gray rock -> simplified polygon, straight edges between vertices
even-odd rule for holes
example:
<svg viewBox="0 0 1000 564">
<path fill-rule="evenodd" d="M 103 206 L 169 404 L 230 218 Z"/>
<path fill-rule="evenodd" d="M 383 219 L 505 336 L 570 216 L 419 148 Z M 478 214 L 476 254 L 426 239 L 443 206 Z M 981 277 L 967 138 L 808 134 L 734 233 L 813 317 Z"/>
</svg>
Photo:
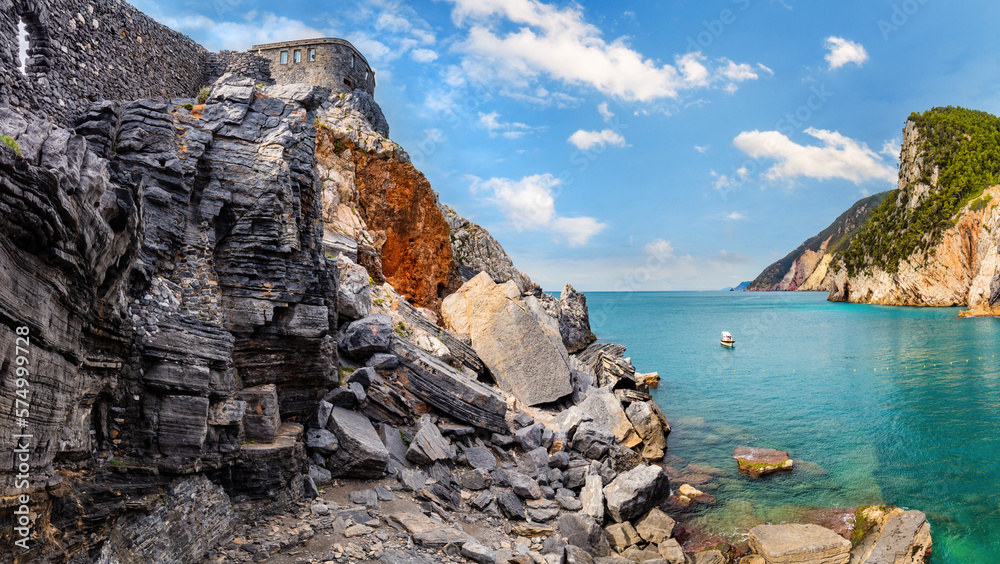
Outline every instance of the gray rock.
<svg viewBox="0 0 1000 564">
<path fill-rule="evenodd" d="M 567 545 L 565 548 L 565 564 L 593 564 L 594 560 L 588 551 L 577 546 L 571 545 Z"/>
<path fill-rule="evenodd" d="M 567 438 L 572 439 L 578 426 L 585 421 L 591 421 L 594 419 L 590 415 L 578 406 L 574 405 L 562 411 L 552 420 L 552 424 L 558 429 L 566 434 Z"/>
<path fill-rule="evenodd" d="M 626 521 L 621 523 L 616 523 L 605 528 L 611 547 L 616 551 L 620 553 L 632 546 L 642 541 L 642 539 L 630 522 Z"/>
<path fill-rule="evenodd" d="M 336 406 L 332 411 L 328 423 L 328 429 L 336 435 L 339 445 L 338 450 L 327 459 L 327 467 L 333 475 L 360 478 L 381 478 L 386 469 L 389 454 L 370 422 L 365 416 Z"/>
<path fill-rule="evenodd" d="M 539 499 L 543 497 L 539 484 L 531 478 L 519 472 L 509 472 L 508 475 L 512 488 L 517 495 L 526 499 Z"/>
<path fill-rule="evenodd" d="M 493 433 L 491 436 L 491 442 L 492 444 L 501 448 L 508 448 L 516 443 L 516 439 L 510 435 L 504 434 Z"/>
<path fill-rule="evenodd" d="M 572 449 L 578 452 L 586 458 L 596 460 L 602 458 L 607 452 L 610 446 L 615 440 L 613 433 L 605 427 L 594 421 L 583 421 L 577 428 L 572 441 Z"/>
<path fill-rule="evenodd" d="M 321 487 L 328 485 L 332 483 L 332 473 L 324 467 L 313 464 L 310 464 L 309 469 L 309 475 L 316 486 Z"/>
<path fill-rule="evenodd" d="M 932 540 L 925 513 L 916 510 L 902 511 L 897 510 L 890 513 L 884 524 L 874 540 L 874 546 L 868 554 L 861 560 L 861 564 L 876 564 L 882 562 L 922 562 L 930 549 Z M 867 552 L 867 546 L 855 547 L 854 552 Z"/>
<path fill-rule="evenodd" d="M 374 489 L 377 495 L 379 501 L 393 501 L 396 499 L 396 495 L 388 489 L 382 486 L 376 486 Z"/>
<path fill-rule="evenodd" d="M 591 516 L 583 513 L 568 513 L 560 516 L 558 522 L 559 533 L 569 544 L 583 549 L 593 556 L 608 556 L 610 552 L 610 546 L 602 528 Z"/>
<path fill-rule="evenodd" d="M 330 455 L 338 449 L 338 438 L 332 433 L 325 429 L 308 429 L 306 432 L 306 447 L 319 453 L 324 456 Z"/>
<path fill-rule="evenodd" d="M 383 443 L 390 454 L 391 457 L 405 467 L 409 468 L 413 466 L 406 458 L 407 447 L 403 440 L 400 430 L 396 427 L 387 423 L 383 423 L 379 428 L 379 435 Z"/>
<path fill-rule="evenodd" d="M 523 505 L 519 497 L 511 491 L 503 491 L 496 494 L 495 498 L 500 509 L 504 516 L 512 520 L 526 520 L 527 516 Z"/>
<path fill-rule="evenodd" d="M 349 498 L 352 503 L 365 506 L 371 508 L 377 508 L 379 499 L 378 495 L 373 489 L 366 489 L 364 490 L 353 491 L 349 493 Z"/>
<path fill-rule="evenodd" d="M 400 482 L 407 491 L 418 491 L 424 487 L 427 481 L 426 475 L 417 470 L 411 470 L 403 469 L 398 476 Z"/>
<path fill-rule="evenodd" d="M 185 396 L 164 396 L 161 401 L 158 415 L 159 421 L 158 434 L 160 450 L 164 454 L 170 456 L 181 456 L 196 457 L 202 455 L 207 434 L 207 422 L 209 403 L 208 398 Z"/>
<path fill-rule="evenodd" d="M 485 509 L 489 505 L 494 502 L 494 497 L 492 493 L 488 491 L 483 491 L 469 502 L 470 506 L 481 511 Z"/>
<path fill-rule="evenodd" d="M 388 353 L 376 353 L 369 358 L 364 365 L 374 368 L 376 370 L 389 370 L 395 368 L 399 365 L 399 358 L 395 355 Z"/>
<path fill-rule="evenodd" d="M 419 465 L 429 464 L 442 460 L 453 460 L 456 456 L 455 448 L 440 432 L 432 420 L 428 415 L 421 416 L 419 429 L 408 449 L 406 455 L 407 460 Z"/>
<path fill-rule="evenodd" d="M 663 426 L 656 412 L 650 402 L 632 402 L 626 410 L 626 415 L 639 435 L 643 442 L 642 457 L 650 461 L 658 461 L 662 459 L 667 448 L 667 441 Z"/>
<path fill-rule="evenodd" d="M 548 465 L 550 468 L 557 469 L 563 469 L 567 467 L 569 463 L 570 457 L 569 453 L 565 451 L 559 451 L 549 456 Z"/>
<path fill-rule="evenodd" d="M 377 353 L 383 353 L 388 351 L 394 334 L 391 318 L 387 315 L 375 314 L 353 321 L 341 329 L 338 339 L 338 347 L 340 351 L 354 358 L 362 359 Z"/>
<path fill-rule="evenodd" d="M 615 473 L 622 473 L 633 469 L 645 463 L 641 455 L 633 450 L 628 448 L 617 442 L 612 442 L 608 451 L 608 460 Z"/>
<path fill-rule="evenodd" d="M 529 291 L 534 285 L 528 277 L 517 269 L 501 245 L 482 227 L 463 218 L 447 205 L 439 204 L 444 217 L 450 228 L 454 259 L 458 263 L 460 276 L 466 282 L 482 272 L 487 273 L 495 283 L 499 284 L 509 281 L 514 281 L 520 292 Z"/>
<path fill-rule="evenodd" d="M 469 542 L 462 545 L 461 550 L 461 555 L 479 564 L 496 564 L 496 553 L 492 550 L 480 544 L 473 542 Z"/>
<path fill-rule="evenodd" d="M 319 403 L 313 419 L 310 420 L 309 427 L 314 428 L 321 429 L 325 428 L 328 422 L 330 413 L 332 411 L 333 405 L 327 401 L 321 400 Z"/>
<path fill-rule="evenodd" d="M 619 522 L 630 520 L 643 514 L 658 505 L 668 497 L 670 492 L 669 480 L 663 469 L 657 466 L 641 466 L 621 474 L 603 489 L 608 512 L 615 521 Z"/>
<path fill-rule="evenodd" d="M 370 367 L 361 367 L 352 372 L 347 379 L 347 384 L 349 385 L 357 383 L 366 393 L 373 379 L 378 378 L 374 369 Z"/>
<path fill-rule="evenodd" d="M 576 291 L 571 285 L 566 284 L 561 293 L 559 301 L 559 331 L 568 352 L 573 353 L 583 350 L 591 343 L 596 341 L 596 337 L 591 330 L 589 322 L 589 314 L 585 294 Z"/>
<path fill-rule="evenodd" d="M 530 426 L 535 423 L 534 419 L 526 413 L 521 412 L 516 415 L 513 419 L 513 423 L 516 430 L 522 429 Z"/>
<path fill-rule="evenodd" d="M 359 265 L 343 254 L 337 256 L 337 272 L 338 276 L 337 299 L 338 314 L 347 319 L 360 319 L 368 316 L 371 310 L 372 304 L 368 272 L 363 266 Z"/>
<path fill-rule="evenodd" d="M 496 458 L 490 450 L 484 447 L 477 446 L 466 449 L 465 454 L 467 462 L 471 467 L 488 472 L 496 468 L 497 464 Z"/>
<path fill-rule="evenodd" d="M 594 518 L 597 523 L 604 523 L 604 499 L 603 490 L 604 484 L 599 474 L 596 471 L 592 470 L 587 473 L 584 486 L 579 497 L 582 507 L 582 512 L 587 514 Z"/>
<path fill-rule="evenodd" d="M 541 446 L 541 443 L 544 425 L 537 423 L 527 427 L 520 429 L 515 432 L 515 438 L 525 452 L 532 450 Z"/>
<path fill-rule="evenodd" d="M 303 482 L 304 492 L 306 499 L 315 499 L 320 497 L 320 493 L 317 485 L 313 479 L 311 475 L 308 474 L 303 477 Z"/>
<path fill-rule="evenodd" d="M 442 314 L 448 327 L 459 333 L 470 334 L 473 348 L 493 375 L 501 388 L 512 394 L 525 404 L 530 406 L 557 401 L 573 393 L 565 348 L 555 346 L 549 338 L 545 329 L 517 298 L 521 293 L 512 282 L 497 286 L 486 273 L 481 273 L 442 301 Z"/>
<path fill-rule="evenodd" d="M 608 388 L 601 388 L 591 393 L 578 407 L 592 417 L 594 422 L 606 429 L 610 429 L 618 441 L 628 448 L 632 448 L 639 444 L 641 440 L 630 422 L 617 397 Z"/>
<path fill-rule="evenodd" d="M 339 408 L 352 409 L 358 405 L 358 396 L 355 391 L 348 387 L 340 387 L 332 390 L 325 395 L 322 401 L 329 403 L 332 407 Z"/>
<path fill-rule="evenodd" d="M 239 424 L 242 420 L 246 409 L 246 403 L 242 401 L 232 399 L 228 399 L 214 404 L 210 407 L 208 419 L 208 424 L 211 425 L 223 426 Z"/>
<path fill-rule="evenodd" d="M 478 491 L 488 488 L 491 483 L 488 473 L 485 473 L 479 470 L 466 471 L 459 476 L 459 481 L 462 487 L 469 490 Z"/>
</svg>

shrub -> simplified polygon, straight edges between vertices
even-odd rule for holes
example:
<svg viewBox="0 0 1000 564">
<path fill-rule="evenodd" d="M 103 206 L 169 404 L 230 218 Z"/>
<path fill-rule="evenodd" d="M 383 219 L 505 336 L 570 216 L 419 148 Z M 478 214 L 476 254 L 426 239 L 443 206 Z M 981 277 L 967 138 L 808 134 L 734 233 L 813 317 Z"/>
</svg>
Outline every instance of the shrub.
<svg viewBox="0 0 1000 564">
<path fill-rule="evenodd" d="M 211 88 L 207 87 L 202 87 L 199 91 L 197 98 L 197 104 L 201 105 L 206 103 L 208 98 L 211 93 Z"/>
<path fill-rule="evenodd" d="M 4 134 L 0 136 L 0 143 L 6 146 L 15 151 L 19 156 L 23 156 L 20 150 L 18 142 L 10 136 Z"/>
</svg>

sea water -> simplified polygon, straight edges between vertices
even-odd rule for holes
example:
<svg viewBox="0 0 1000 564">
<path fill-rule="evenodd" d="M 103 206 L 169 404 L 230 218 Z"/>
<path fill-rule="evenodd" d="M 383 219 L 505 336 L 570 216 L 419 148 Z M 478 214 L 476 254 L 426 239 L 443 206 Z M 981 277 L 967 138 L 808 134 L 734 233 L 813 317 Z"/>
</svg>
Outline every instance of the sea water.
<svg viewBox="0 0 1000 564">
<path fill-rule="evenodd" d="M 826 293 L 640 292 L 587 294 L 593 331 L 603 340 L 624 344 L 639 372 L 659 371 L 661 382 L 652 394 L 672 424 L 667 462 L 682 472 L 691 463 L 723 471 L 701 489 L 716 496 L 719 502 L 690 516 L 698 526 L 736 538 L 758 523 L 794 522 L 806 507 L 854 507 L 870 504 L 888 504 L 925 511 L 932 526 L 934 564 L 994 564 L 1000 562 L 1000 357 L 1000 319 L 958 319 L 959 308 L 912 308 L 826 302 Z M 738 445 L 785 449 L 795 461 L 796 470 L 755 480 L 738 474 L 732 452 Z M 731 331 L 737 343 L 732 350 L 719 345 L 722 330 Z"/>
</svg>

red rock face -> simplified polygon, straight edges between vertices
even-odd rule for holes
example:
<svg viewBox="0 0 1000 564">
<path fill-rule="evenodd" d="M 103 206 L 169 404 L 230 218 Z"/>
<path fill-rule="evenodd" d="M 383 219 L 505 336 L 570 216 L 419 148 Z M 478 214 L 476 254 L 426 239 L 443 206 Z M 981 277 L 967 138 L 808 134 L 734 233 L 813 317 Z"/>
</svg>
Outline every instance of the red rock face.
<svg viewBox="0 0 1000 564">
<path fill-rule="evenodd" d="M 413 304 L 439 312 L 441 299 L 460 285 L 460 281 L 454 275 L 455 270 L 450 238 L 450 230 L 435 200 L 435 196 L 427 179 L 409 163 L 392 158 L 384 158 L 353 150 L 356 169 L 355 182 L 359 200 L 358 210 L 371 232 L 384 231 L 385 241 L 381 249 L 382 269 L 387 281 Z"/>
</svg>

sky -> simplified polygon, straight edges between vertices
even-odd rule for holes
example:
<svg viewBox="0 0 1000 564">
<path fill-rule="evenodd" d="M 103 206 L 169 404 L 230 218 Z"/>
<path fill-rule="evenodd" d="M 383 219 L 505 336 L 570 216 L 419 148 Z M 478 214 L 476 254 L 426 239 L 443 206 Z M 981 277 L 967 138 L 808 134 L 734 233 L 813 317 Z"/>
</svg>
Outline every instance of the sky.
<svg viewBox="0 0 1000 564">
<path fill-rule="evenodd" d="M 750 279 L 824 228 L 860 198 L 895 187 L 902 129 L 909 114 L 947 104 L 1000 113 L 1000 4 L 993 1 L 889 0 L 838 1 L 758 0 L 563 2 L 544 0 L 367 0 L 262 2 L 258 0 L 135 1 L 136 7 L 211 49 L 247 50 L 252 44 L 318 37 L 346 37 L 364 54 L 377 74 L 376 98 L 389 121 L 391 138 L 402 145 L 445 203 L 491 232 L 522 270 L 548 290 L 559 291 L 566 282 L 584 291 L 718 290 Z"/>
</svg>

